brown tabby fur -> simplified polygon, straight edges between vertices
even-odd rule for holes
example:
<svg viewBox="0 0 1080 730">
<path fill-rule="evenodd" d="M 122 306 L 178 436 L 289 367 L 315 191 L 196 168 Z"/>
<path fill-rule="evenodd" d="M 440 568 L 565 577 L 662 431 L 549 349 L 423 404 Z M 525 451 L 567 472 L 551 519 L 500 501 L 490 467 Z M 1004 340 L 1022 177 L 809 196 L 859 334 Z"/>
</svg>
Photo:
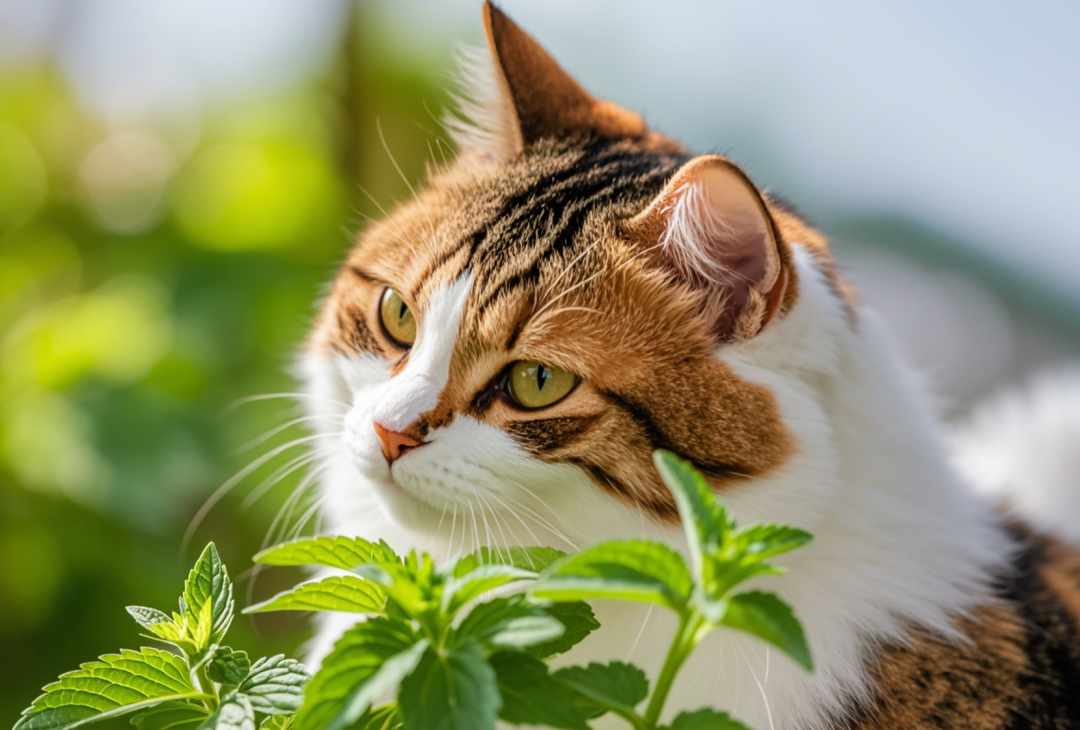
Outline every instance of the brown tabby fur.
<svg viewBox="0 0 1080 730">
<path fill-rule="evenodd" d="M 421 322 L 433 292 L 470 270 L 474 278 L 453 355 L 448 383 L 437 405 L 408 428 L 416 439 L 464 414 L 501 429 L 539 459 L 578 465 L 602 488 L 662 520 L 676 520 L 675 506 L 650 465 L 655 448 L 674 450 L 700 466 L 717 489 L 727 489 L 778 468 L 799 448 L 784 425 L 770 390 L 746 381 L 712 353 L 724 343 L 755 334 L 768 318 L 749 331 L 716 332 L 713 326 L 725 313 L 726 300 L 683 279 L 657 255 L 656 231 L 645 237 L 628 223 L 648 207 L 691 158 L 678 143 L 647 129 L 638 115 L 589 96 L 537 44 L 491 4 L 484 5 L 484 18 L 512 131 L 509 157 L 465 153 L 448 169 L 437 171 L 415 198 L 366 231 L 345 262 L 320 313 L 309 346 L 324 353 L 380 355 L 399 371 L 410 355 L 387 338 L 378 322 L 378 301 L 384 286 L 396 289 Z M 916 631 L 907 645 L 882 647 L 870 666 L 877 688 L 874 702 L 852 709 L 850 728 L 972 728 L 1080 728 L 1080 552 L 1060 542 L 1014 527 L 1020 546 L 1013 572 L 1001 577 L 999 602 L 958 621 L 969 642 L 958 644 Z M 797 303 L 800 283 L 791 264 L 791 246 L 805 248 L 857 327 L 857 298 L 839 275 L 823 236 L 765 194 L 760 198 L 781 258 L 782 276 L 767 316 L 783 317 Z M 559 366 L 581 377 L 575 396 L 542 411 L 524 412 L 487 393 L 486 387 L 514 361 L 526 359 Z"/>
</svg>

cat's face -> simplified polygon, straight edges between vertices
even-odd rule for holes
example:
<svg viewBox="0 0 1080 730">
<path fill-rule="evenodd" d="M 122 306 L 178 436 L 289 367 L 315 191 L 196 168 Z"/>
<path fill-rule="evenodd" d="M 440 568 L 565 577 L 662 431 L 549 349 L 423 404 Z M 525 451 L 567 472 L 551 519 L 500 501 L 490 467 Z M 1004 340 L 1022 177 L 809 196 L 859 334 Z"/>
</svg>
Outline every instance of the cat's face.
<svg viewBox="0 0 1080 730">
<path fill-rule="evenodd" d="M 428 530 L 452 513 L 513 512 L 537 501 L 598 510 L 611 500 L 652 520 L 671 521 L 676 515 L 672 499 L 652 467 L 651 452 L 664 447 L 693 461 L 719 490 L 750 482 L 782 468 L 798 447 L 771 388 L 743 375 L 717 352 L 752 340 L 791 310 L 799 295 L 789 238 L 798 234 L 823 254 L 817 237 L 789 214 L 772 206 L 729 161 L 715 156 L 691 158 L 676 144 L 645 129 L 639 117 L 585 95 L 529 38 L 489 5 L 485 10 L 503 116 L 493 120 L 483 143 L 466 139 L 461 157 L 407 204 L 367 231 L 346 260 L 325 303 L 309 346 L 317 391 L 341 404 L 340 458 L 356 471 L 355 489 L 371 491 L 396 520 Z"/>
</svg>

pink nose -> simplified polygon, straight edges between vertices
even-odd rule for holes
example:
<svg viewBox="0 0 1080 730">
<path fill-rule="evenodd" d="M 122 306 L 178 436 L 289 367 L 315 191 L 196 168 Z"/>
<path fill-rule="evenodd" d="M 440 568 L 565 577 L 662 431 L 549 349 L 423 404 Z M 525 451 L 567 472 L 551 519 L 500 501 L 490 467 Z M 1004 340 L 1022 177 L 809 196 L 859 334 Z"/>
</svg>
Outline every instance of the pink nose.
<svg viewBox="0 0 1080 730">
<path fill-rule="evenodd" d="M 390 465 L 408 450 L 426 443 L 407 434 L 387 429 L 377 422 L 374 422 L 374 429 L 381 443 L 382 453 Z"/>
</svg>

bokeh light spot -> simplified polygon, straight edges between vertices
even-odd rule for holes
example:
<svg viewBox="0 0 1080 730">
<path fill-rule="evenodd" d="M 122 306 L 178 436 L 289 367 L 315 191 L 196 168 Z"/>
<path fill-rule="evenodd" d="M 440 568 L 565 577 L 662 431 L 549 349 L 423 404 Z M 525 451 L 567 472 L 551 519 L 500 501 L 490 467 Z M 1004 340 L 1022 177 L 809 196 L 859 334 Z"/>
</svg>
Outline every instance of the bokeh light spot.
<svg viewBox="0 0 1080 730">
<path fill-rule="evenodd" d="M 260 146 L 224 145 L 208 150 L 195 159 L 182 176 L 176 198 L 175 213 L 179 226 L 195 242 L 211 249 L 235 251 L 285 247 L 303 242 L 313 229 L 323 230 L 327 219 L 333 219 L 337 211 L 338 190 L 334 172 L 326 161 L 304 148 L 286 144 Z"/>
<path fill-rule="evenodd" d="M 13 125 L 0 121 L 0 232 L 25 221 L 34 213 L 44 200 L 47 192 L 47 177 L 45 167 L 34 145 L 26 135 Z"/>
</svg>

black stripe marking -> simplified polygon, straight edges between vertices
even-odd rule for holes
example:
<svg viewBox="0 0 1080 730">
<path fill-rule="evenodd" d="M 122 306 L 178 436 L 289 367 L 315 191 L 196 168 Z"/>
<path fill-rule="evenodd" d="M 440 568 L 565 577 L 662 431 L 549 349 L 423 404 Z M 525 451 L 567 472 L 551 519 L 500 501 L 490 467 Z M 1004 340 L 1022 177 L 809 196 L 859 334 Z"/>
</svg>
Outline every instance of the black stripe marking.
<svg viewBox="0 0 1080 730">
<path fill-rule="evenodd" d="M 538 455 L 567 446 L 588 433 L 600 419 L 598 414 L 588 416 L 569 416 L 511 422 L 504 429 L 525 448 L 531 452 Z"/>
<path fill-rule="evenodd" d="M 697 468 L 708 476 L 727 479 L 732 478 L 744 478 L 752 476 L 755 470 L 735 464 L 708 461 L 685 454 L 663 431 L 652 418 L 648 411 L 639 405 L 620 395 L 609 391 L 601 391 L 601 395 L 605 397 L 616 407 L 624 411 L 639 427 L 649 442 L 652 450 L 665 449 L 690 462 Z"/>
</svg>

